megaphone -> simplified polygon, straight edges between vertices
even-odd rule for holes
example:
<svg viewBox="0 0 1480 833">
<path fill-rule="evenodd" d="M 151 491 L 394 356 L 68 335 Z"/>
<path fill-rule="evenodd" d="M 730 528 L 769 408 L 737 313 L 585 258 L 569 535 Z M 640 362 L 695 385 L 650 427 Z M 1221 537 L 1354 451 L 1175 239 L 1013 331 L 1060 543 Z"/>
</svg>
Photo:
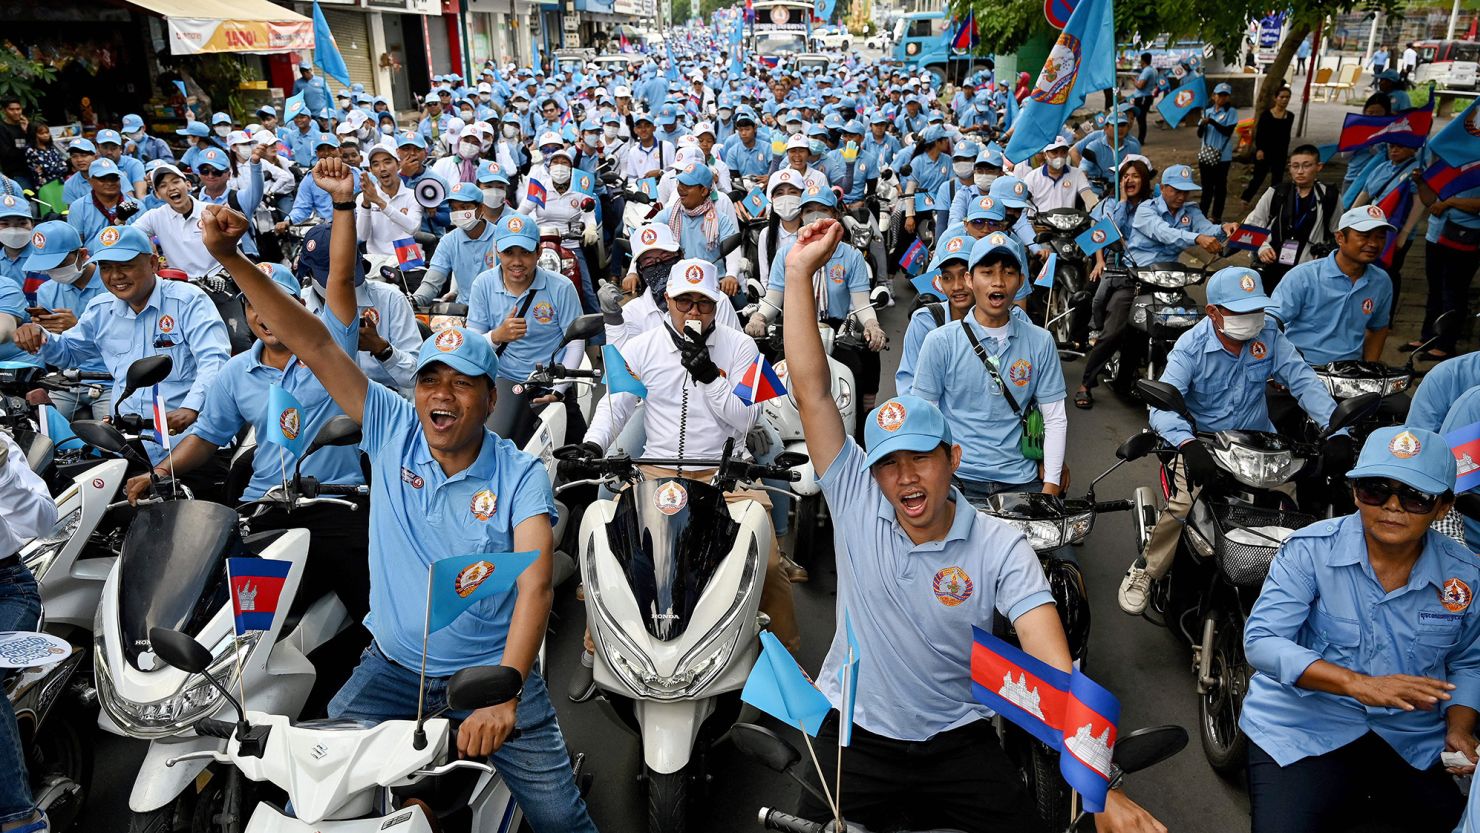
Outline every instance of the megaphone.
<svg viewBox="0 0 1480 833">
<path fill-rule="evenodd" d="M 416 184 L 414 191 L 416 200 L 423 208 L 439 208 L 445 200 L 447 195 L 446 186 L 438 179 L 428 176 Z"/>
</svg>

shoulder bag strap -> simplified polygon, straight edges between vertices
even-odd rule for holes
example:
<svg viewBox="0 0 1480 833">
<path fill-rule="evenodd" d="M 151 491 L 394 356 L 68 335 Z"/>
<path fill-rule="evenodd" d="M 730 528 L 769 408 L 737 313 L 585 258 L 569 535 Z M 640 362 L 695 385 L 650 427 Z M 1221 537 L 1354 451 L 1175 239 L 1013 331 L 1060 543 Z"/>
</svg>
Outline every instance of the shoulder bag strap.
<svg viewBox="0 0 1480 833">
<path fill-rule="evenodd" d="M 1006 386 L 997 369 L 965 319 L 961 319 L 960 323 L 973 349 L 988 373 L 995 382 L 1015 414 L 1019 419 L 1023 418 L 1022 410 Z"/>
<path fill-rule="evenodd" d="M 524 298 L 520 306 L 518 313 L 515 317 L 520 318 L 524 318 L 532 304 L 536 293 L 535 289 L 531 286 Z M 506 342 L 495 347 L 495 356 L 501 357 L 511 342 Z"/>
</svg>

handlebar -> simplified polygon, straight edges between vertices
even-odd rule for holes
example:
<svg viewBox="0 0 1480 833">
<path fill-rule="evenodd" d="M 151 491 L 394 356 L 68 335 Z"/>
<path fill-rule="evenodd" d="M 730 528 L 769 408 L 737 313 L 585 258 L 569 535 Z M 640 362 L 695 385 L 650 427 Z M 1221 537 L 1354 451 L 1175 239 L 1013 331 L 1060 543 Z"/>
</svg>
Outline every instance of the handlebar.
<svg viewBox="0 0 1480 833">
<path fill-rule="evenodd" d="M 572 463 L 593 471 L 626 479 L 632 477 L 636 466 L 645 465 L 668 468 L 705 469 L 718 469 L 718 480 L 751 481 L 766 479 L 796 482 L 801 479 L 801 473 L 793 469 L 775 465 L 754 464 L 734 459 L 632 458 L 621 456 L 602 458 L 592 458 L 583 453 L 579 446 L 569 446 L 556 449 L 553 456 L 562 461 Z"/>
<path fill-rule="evenodd" d="M 757 819 L 766 830 L 784 831 L 786 833 L 823 833 L 826 829 L 824 824 L 808 821 L 780 811 L 761 807 Z"/>
<path fill-rule="evenodd" d="M 210 718 L 203 718 L 195 724 L 194 729 L 197 735 L 213 737 L 228 740 L 232 737 L 235 730 L 235 724 Z"/>
<path fill-rule="evenodd" d="M 1128 511 L 1132 509 L 1134 504 L 1131 500 L 1123 499 L 1115 499 L 1117 500 L 1101 501 L 1093 504 L 1093 510 L 1098 513 L 1121 511 Z"/>
</svg>

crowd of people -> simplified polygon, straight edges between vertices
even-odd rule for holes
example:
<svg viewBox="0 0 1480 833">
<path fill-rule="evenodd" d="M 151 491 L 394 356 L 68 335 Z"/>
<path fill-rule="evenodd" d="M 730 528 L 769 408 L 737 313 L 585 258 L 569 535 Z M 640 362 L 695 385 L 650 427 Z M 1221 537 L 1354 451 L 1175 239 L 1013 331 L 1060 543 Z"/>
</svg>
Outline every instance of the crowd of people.
<svg viewBox="0 0 1480 833">
<path fill-rule="evenodd" d="M 1323 176 L 1322 151 L 1292 140 L 1288 87 L 1256 118 L 1253 173 L 1235 212 L 1227 193 L 1240 115 L 1224 82 L 1196 120 L 1197 165 L 1157 163 L 1154 103 L 1170 86 L 1147 54 L 1122 107 L 1079 115 L 1029 161 L 1004 158 L 1009 113 L 1030 91 L 980 72 L 955 85 L 851 53 L 820 69 L 733 61 L 735 46 L 712 26 L 674 30 L 668 53 L 632 53 L 624 64 L 487 65 L 473 78 L 439 76 L 409 120 L 357 86 L 335 93 L 307 62 L 286 104 L 193 120 L 165 142 L 136 115 L 61 147 L 42 120 L 5 101 L 0 140 L 0 360 L 111 374 L 113 384 L 49 400 L 68 419 L 153 413 L 146 390 L 119 401 L 130 362 L 161 353 L 174 359 L 160 392 L 172 448 L 146 441 L 151 467 L 126 485 L 135 500 L 159 477 L 218 487 L 220 451 L 250 425 L 262 437 L 269 387 L 282 386 L 302 405 L 304 435 L 345 414 L 363 427 L 363 441 L 309 457 L 302 473 L 372 489 L 359 505 L 270 515 L 253 529 L 306 527 L 312 536 L 305 586 L 336 594 L 365 628 L 326 713 L 375 721 L 416 715 L 417 666 L 439 681 L 473 664 L 506 664 L 526 678 L 518 700 L 460 715 L 459 750 L 495 762 L 535 831 L 593 830 L 537 660 L 551 606 L 553 491 L 542 464 L 522 452 L 538 407 L 566 403 L 569 451 L 596 460 L 618 446 L 659 458 L 718 459 L 729 442 L 744 446 L 763 412 L 733 391 L 780 321 L 788 376 L 836 537 L 839 624 L 818 680 L 836 708 L 846 608 L 865 655 L 841 812 L 864 825 L 900 813 L 921 827 L 1038 830 L 1031 802 L 969 687 L 970 626 L 1005 616 L 1028 655 L 1066 672 L 1073 660 L 1039 560 L 1021 535 L 971 507 L 999 492 L 1063 493 L 1070 404 L 1085 411 L 1129 328 L 1136 266 L 1221 258 L 1240 224 L 1269 229 L 1252 262 L 1213 270 L 1201 320 L 1177 341 L 1158 373 L 1185 398 L 1187 413 L 1152 408 L 1149 426 L 1175 453 L 1167 505 L 1117 593 L 1122 610 L 1139 616 L 1174 563 L 1189 511 L 1220 465 L 1197 432 L 1275 429 L 1274 403 L 1323 430 L 1337 407 L 1311 365 L 1381 358 L 1394 320 L 1407 250 L 1423 225 L 1428 296 L 1423 327 L 1405 346 L 1438 363 L 1419 387 L 1406 425 L 1325 440 L 1319 466 L 1356 509 L 1298 532 L 1284 545 L 1248 621 L 1247 658 L 1255 672 L 1243 711 L 1255 832 L 1341 830 L 1354 819 L 1388 815 L 1434 832 L 1459 825 L 1465 801 L 1452 776 L 1474 772 L 1480 687 L 1474 529 L 1458 542 L 1429 528 L 1454 505 L 1457 465 L 1444 434 L 1480 419 L 1480 365 L 1437 320 L 1466 306 L 1480 226 L 1480 188 L 1441 200 L 1418 176 L 1431 152 L 1379 143 L 1348 157 L 1342 182 Z M 1033 219 L 1057 208 L 1082 208 L 1123 238 L 1087 259 L 1089 336 L 1080 384 L 1069 391 L 1055 338 L 1028 313 L 1033 280 L 1048 255 Z M 395 589 L 423 583 L 429 564 L 452 553 L 538 550 L 510 599 L 478 603 L 463 622 L 424 639 L 421 613 L 396 604 Z M 602 343 L 614 345 L 647 394 L 607 393 L 587 426 L 568 383 L 535 395 L 519 388 L 539 363 L 575 365 Z M 56 521 L 12 440 L 0 437 L 0 555 Z M 882 383 L 878 353 L 888 342 L 873 289 L 904 287 L 917 240 L 936 282 L 907 320 L 892 390 Z M 31 801 L 9 712 L 0 716 L 0 830 L 49 830 Z M 768 554 L 761 607 L 784 645 L 802 644 L 791 592 L 807 573 L 777 547 Z M 15 555 L 0 559 L 0 630 L 35 624 L 37 586 Z M 832 351 L 856 378 L 861 418 L 853 437 L 840 418 L 818 324 L 860 335 Z M 239 290 L 252 345 L 233 354 L 232 333 L 201 285 L 229 278 Z M 1105 831 L 1165 830 L 1117 785 L 1095 823 Z M 424 338 L 416 319 L 432 303 L 465 303 L 467 323 Z M 241 499 L 259 498 L 280 479 L 278 460 L 259 454 Z M 406 271 L 408 245 L 428 250 L 425 275 L 413 292 L 380 276 Z M 1380 115 L 1408 107 L 1399 84 L 1385 81 L 1363 112 Z M 541 239 L 551 233 L 576 263 L 572 273 L 549 270 Z M 60 180 L 67 210 L 45 213 L 31 195 Z M 938 589 L 947 569 L 971 577 L 964 601 Z M 600 314 L 604 332 L 567 339 L 580 315 Z M 1400 217 L 1381 210 L 1395 188 L 1412 192 Z M 832 812 L 804 795 L 801 815 L 825 822 Z M 651 475 L 708 479 L 714 472 L 656 469 Z M 755 228 L 754 255 L 727 241 Z M 787 506 L 770 506 L 783 533 Z"/>
</svg>

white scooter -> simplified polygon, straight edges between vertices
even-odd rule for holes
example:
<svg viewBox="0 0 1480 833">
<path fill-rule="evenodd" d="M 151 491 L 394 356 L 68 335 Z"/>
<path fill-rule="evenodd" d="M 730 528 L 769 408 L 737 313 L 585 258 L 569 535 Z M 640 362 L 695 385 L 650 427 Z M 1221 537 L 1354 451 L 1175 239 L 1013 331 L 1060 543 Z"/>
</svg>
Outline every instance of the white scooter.
<svg viewBox="0 0 1480 833">
<path fill-rule="evenodd" d="M 198 771 L 211 762 L 230 765 L 253 782 L 270 782 L 288 794 L 286 806 L 258 802 L 245 825 L 245 833 L 433 833 L 487 833 L 517 830 L 523 817 L 506 784 L 488 763 L 457 759 L 449 719 L 433 715 L 419 729 L 417 721 L 395 720 L 374 724 L 342 719 L 296 723 L 284 714 L 250 710 L 235 723 L 205 718 L 196 723 L 197 732 L 225 741 L 220 747 L 183 752 L 164 761 L 165 768 Z M 503 703 L 517 695 L 523 683 L 519 672 L 507 666 L 466 668 L 450 678 L 447 691 L 449 709 L 472 710 Z M 220 698 L 237 705 L 219 676 L 212 652 L 185 634 L 157 627 L 150 631 L 150 641 L 161 660 L 195 677 L 203 677 Z"/>
<path fill-rule="evenodd" d="M 160 664 L 148 636 L 153 628 L 184 629 L 211 646 L 211 673 L 253 692 L 254 703 L 275 713 L 297 716 L 313 687 L 316 671 L 306 656 L 351 624 L 343 604 L 331 593 L 300 608 L 294 604 L 308 552 L 309 532 L 299 529 L 250 534 L 250 516 L 255 509 L 281 505 L 296 509 L 324 503 L 355 506 L 353 502 L 329 495 L 365 494 L 365 486 L 324 485 L 295 471 L 286 489 L 276 485 L 265 497 L 236 509 L 196 500 L 143 499 L 104 587 L 95 625 L 94 675 L 102 710 L 98 724 L 108 732 L 151 742 L 129 798 L 131 833 L 193 829 L 234 829 L 240 818 L 240 783 L 234 778 L 200 777 L 208 762 L 194 758 L 191 764 L 167 769 L 163 761 L 184 753 L 224 749 L 223 741 L 194 732 L 194 723 L 223 709 L 219 688 L 200 675 Z M 291 562 L 277 605 L 282 612 L 267 631 L 236 637 L 224 568 L 224 558 L 253 556 Z M 84 441 L 108 452 L 135 454 L 111 425 L 80 421 L 73 426 Z M 351 445 L 359 440 L 359 427 L 345 416 L 324 425 L 307 452 L 331 445 Z"/>
<path fill-rule="evenodd" d="M 579 566 L 586 590 L 587 621 L 596 649 L 593 676 L 599 690 L 641 742 L 651 833 L 684 831 L 702 803 L 709 747 L 738 717 L 739 695 L 759 652 L 758 605 L 774 534 L 769 513 L 755 500 L 727 503 L 724 495 L 739 483 L 759 485 L 761 479 L 794 480 L 800 455 L 782 454 L 768 467 L 732 459 L 733 440 L 720 460 L 609 458 L 593 460 L 574 447 L 560 456 L 575 468 L 593 472 L 594 479 L 572 482 L 563 489 L 600 481 L 618 494 L 587 507 L 579 535 Z M 638 466 L 718 470 L 712 483 L 682 478 L 644 478 Z"/>
</svg>

